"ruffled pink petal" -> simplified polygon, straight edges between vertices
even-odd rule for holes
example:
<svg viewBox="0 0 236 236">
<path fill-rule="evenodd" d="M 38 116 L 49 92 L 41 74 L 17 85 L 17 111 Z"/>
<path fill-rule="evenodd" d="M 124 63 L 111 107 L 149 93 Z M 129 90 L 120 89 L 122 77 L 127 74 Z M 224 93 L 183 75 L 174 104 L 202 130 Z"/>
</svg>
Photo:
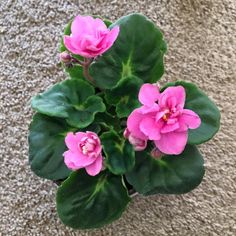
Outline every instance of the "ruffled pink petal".
<svg viewBox="0 0 236 236">
<path fill-rule="evenodd" d="M 67 134 L 65 138 L 65 143 L 68 148 L 69 149 L 75 152 L 76 150 L 77 152 L 78 146 L 78 139 L 77 139 L 75 134 L 72 133 L 74 132 L 71 132 L 67 133 Z"/>
<path fill-rule="evenodd" d="M 159 109 L 158 103 L 157 105 L 155 102 L 152 106 L 148 106 L 144 105 L 143 106 L 139 108 L 139 112 L 143 114 L 152 113 L 153 113 L 153 115 L 154 117 L 157 111 L 158 113 Z"/>
<path fill-rule="evenodd" d="M 72 38 L 69 36 L 65 35 L 64 38 L 64 44 L 69 51 L 75 54 L 77 54 L 78 50 L 74 47 L 73 48 L 72 42 Z"/>
<path fill-rule="evenodd" d="M 161 138 L 160 133 L 159 127 L 156 125 L 155 121 L 156 120 L 151 118 L 147 117 L 143 119 L 140 124 L 140 130 L 151 140 L 159 140 Z"/>
<path fill-rule="evenodd" d="M 159 88 L 155 85 L 147 83 L 145 85 L 144 83 L 140 89 L 138 97 L 140 102 L 144 105 L 150 107 L 152 107 L 158 99 L 160 95 Z"/>
<path fill-rule="evenodd" d="M 171 104 L 169 103 L 173 103 L 176 102 L 176 104 L 180 107 L 178 108 L 183 108 L 185 103 L 185 90 L 183 86 L 173 86 L 165 89 L 164 92 L 162 92 L 159 99 L 159 103 L 160 107 L 165 107 L 165 108 L 170 106 Z M 175 99 L 171 98 L 174 97 Z"/>
<path fill-rule="evenodd" d="M 86 137 L 87 137 L 86 133 L 82 132 L 79 132 L 75 133 L 75 136 L 77 140 L 77 142 L 80 142 L 81 140 L 82 139 Z"/>
<path fill-rule="evenodd" d="M 69 150 L 70 151 L 68 151 L 63 154 L 66 159 L 70 160 L 75 166 L 79 168 L 83 167 L 87 167 L 85 166 L 89 165 L 94 162 L 95 158 L 95 157 L 86 156 L 81 153 L 82 152 L 76 151 L 78 152 L 73 152 Z"/>
<path fill-rule="evenodd" d="M 187 132 L 169 132 L 171 133 L 166 133 L 161 135 L 161 139 L 156 141 L 154 141 L 157 148 L 162 152 L 166 154 L 172 155 L 177 155 L 183 152 L 184 149 L 186 145 L 188 136 Z"/>
<path fill-rule="evenodd" d="M 172 108 L 176 107 L 177 103 L 177 101 L 176 97 L 172 97 L 168 98 L 167 102 L 167 106 L 170 108 Z"/>
<path fill-rule="evenodd" d="M 64 152 L 63 157 L 64 155 L 64 162 L 68 168 L 73 170 L 77 170 L 83 167 L 84 166 L 78 165 L 78 164 L 76 160 L 77 158 L 75 154 L 69 150 L 69 151 Z"/>
<path fill-rule="evenodd" d="M 93 57 L 93 56 L 86 52 L 81 50 L 78 46 L 78 48 L 76 48 L 72 45 L 72 41 L 74 40 L 72 37 L 68 36 L 65 35 L 64 38 L 64 43 L 67 49 L 74 54 L 83 56 L 84 57 L 89 58 Z"/>
<path fill-rule="evenodd" d="M 107 37 L 108 46 L 112 46 L 115 41 L 117 38 L 119 34 L 120 30 L 119 26 L 115 26 L 115 27 L 111 29 L 109 33 L 108 33 L 106 37 Z"/>
<path fill-rule="evenodd" d="M 89 165 L 94 162 L 94 160 L 97 158 L 93 156 L 86 156 L 79 152 L 78 155 L 77 161 L 78 165 L 80 165 L 84 167 L 88 166 Z"/>
<path fill-rule="evenodd" d="M 136 137 L 141 139 L 146 140 L 147 138 L 147 136 L 143 134 L 143 133 L 140 129 L 140 123 L 144 117 L 139 111 L 139 107 L 138 109 L 135 109 L 129 116 L 127 120 L 127 127 L 131 134 Z"/>
<path fill-rule="evenodd" d="M 178 120 L 177 118 L 169 118 L 166 123 L 169 125 L 175 124 Z"/>
<path fill-rule="evenodd" d="M 96 159 L 95 163 L 94 161 L 91 165 L 85 167 L 86 171 L 89 175 L 94 176 L 96 175 L 101 171 L 102 167 L 102 157 L 101 155 Z"/>
<path fill-rule="evenodd" d="M 179 119 L 181 123 L 182 122 L 184 123 L 189 127 L 187 128 L 194 129 L 195 129 L 199 127 L 201 123 L 201 120 L 199 116 L 193 111 L 188 109 L 184 109 L 182 115 Z"/>
<path fill-rule="evenodd" d="M 94 20 L 93 24 L 97 32 L 102 32 L 100 31 L 104 32 L 102 31 L 107 31 L 107 27 L 103 21 L 101 19 L 98 18 L 94 19 Z"/>
<path fill-rule="evenodd" d="M 178 129 L 180 126 L 178 122 L 176 122 L 172 124 L 165 124 L 161 129 L 161 133 L 164 134 L 162 133 L 167 133 L 172 132 Z"/>
<path fill-rule="evenodd" d="M 115 26 L 104 38 L 102 42 L 99 44 L 103 44 L 105 46 L 99 51 L 99 55 L 100 55 L 106 51 L 111 48 L 112 44 L 113 45 L 119 34 L 119 26 Z"/>
<path fill-rule="evenodd" d="M 89 51 L 87 52 L 91 54 L 95 54 L 99 53 L 100 54 L 101 49 L 99 48 L 95 45 L 90 45 L 86 47 L 86 50 Z"/>
<path fill-rule="evenodd" d="M 157 113 L 156 112 L 155 119 L 157 121 L 161 120 L 164 115 L 165 115 L 165 111 L 161 111 Z"/>
<path fill-rule="evenodd" d="M 179 119 L 179 123 L 178 121 L 179 125 L 179 127 L 177 131 L 180 132 L 187 131 L 188 130 L 188 126 L 183 122 L 182 123 Z"/>
<path fill-rule="evenodd" d="M 71 31 L 73 36 L 77 35 L 88 34 L 93 34 L 96 28 L 96 24 L 94 19 L 90 16 L 83 16 L 79 15 L 77 16 L 76 16 L 71 25 Z"/>
</svg>

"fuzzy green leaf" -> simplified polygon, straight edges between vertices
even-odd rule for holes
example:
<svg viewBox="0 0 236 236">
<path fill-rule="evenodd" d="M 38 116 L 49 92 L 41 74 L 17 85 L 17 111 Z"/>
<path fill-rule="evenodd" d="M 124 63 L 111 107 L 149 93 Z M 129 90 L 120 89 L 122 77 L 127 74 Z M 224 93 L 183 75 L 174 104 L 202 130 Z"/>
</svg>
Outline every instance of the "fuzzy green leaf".
<svg viewBox="0 0 236 236">
<path fill-rule="evenodd" d="M 105 105 L 102 100 L 99 96 L 94 95 L 95 92 L 93 87 L 86 82 L 81 80 L 67 80 L 62 82 L 55 85 L 43 93 L 36 96 L 32 99 L 32 107 L 37 111 L 46 115 L 64 118 L 66 118 L 66 121 L 72 126 L 79 128 L 84 128 L 91 124 L 93 121 L 96 113 L 105 111 Z"/>
<path fill-rule="evenodd" d="M 135 161 L 135 156 L 133 146 L 126 140 L 122 137 L 122 138 L 117 134 L 113 131 L 110 131 L 103 133 L 100 138 L 103 146 L 103 150 L 106 156 L 106 165 L 112 173 L 117 174 L 123 174 L 130 170 L 134 167 Z"/>
<path fill-rule="evenodd" d="M 40 114 L 35 114 L 33 120 L 30 126 L 29 137 L 29 160 L 31 168 L 35 174 L 39 176 L 44 178 L 53 180 L 64 179 L 69 175 L 70 171 L 66 166 L 64 162 L 63 154 L 66 149 L 64 139 L 68 131 L 74 131 L 63 119 L 59 118 L 55 118 Z"/>
<path fill-rule="evenodd" d="M 117 106 L 116 107 L 116 111 L 117 115 L 119 118 L 128 117 L 131 112 L 140 105 L 139 101 L 138 100 L 138 96 L 139 90 L 143 82 L 142 80 L 134 76 L 129 76 L 119 81 L 119 82 L 115 88 L 106 91 L 106 100 L 109 104 Z"/>
<path fill-rule="evenodd" d="M 173 155 L 167 155 L 158 160 L 155 159 L 145 152 L 137 152 L 136 158 L 136 162 L 135 166 L 132 171 L 131 171 L 125 175 L 129 183 L 133 186 L 135 190 L 142 194 L 146 195 L 159 194 L 179 194 L 186 193 L 197 187 L 201 182 L 204 175 L 204 163 L 203 159 L 201 155 L 195 146 L 187 145 L 184 152 L 177 156 Z"/>
<path fill-rule="evenodd" d="M 57 209 L 59 217 L 64 224 L 76 229 L 78 228 L 83 229 L 98 228 L 119 218 L 126 207 L 130 200 L 127 190 L 122 181 L 122 177 L 113 175 L 105 171 L 96 176 L 90 176 L 83 170 L 72 173 L 68 179 L 58 188 L 57 197 Z"/>
<path fill-rule="evenodd" d="M 160 79 L 164 72 L 163 56 L 166 51 L 166 45 L 161 32 L 156 26 L 156 25 L 144 16 L 140 14 L 131 14 L 121 18 L 110 26 L 110 29 L 118 25 L 120 28 L 120 32 L 113 46 L 90 66 L 90 73 L 99 88 L 106 89 L 114 88 L 121 79 L 130 76 L 136 76 L 140 78 L 145 82 L 155 82 Z"/>
</svg>

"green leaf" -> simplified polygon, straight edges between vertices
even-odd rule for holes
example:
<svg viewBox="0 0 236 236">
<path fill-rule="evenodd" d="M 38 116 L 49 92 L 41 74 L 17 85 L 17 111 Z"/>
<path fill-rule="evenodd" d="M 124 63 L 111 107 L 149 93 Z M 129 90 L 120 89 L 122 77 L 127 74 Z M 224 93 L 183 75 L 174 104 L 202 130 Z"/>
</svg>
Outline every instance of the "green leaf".
<svg viewBox="0 0 236 236">
<path fill-rule="evenodd" d="M 107 27 L 109 27 L 112 23 L 113 22 L 107 19 L 103 19 L 100 17 L 104 22 Z"/>
<path fill-rule="evenodd" d="M 144 16 L 139 14 L 133 14 L 122 17 L 109 27 L 112 28 L 118 25 L 120 28 L 120 32 L 113 46 L 93 63 L 90 65 L 90 73 L 99 88 L 108 89 L 115 87 L 120 80 L 128 76 L 136 76 L 140 78 L 145 82 L 155 82 L 160 79 L 164 72 L 163 56 L 166 51 L 166 45 L 161 32 L 153 23 Z"/>
<path fill-rule="evenodd" d="M 32 100 L 32 107 L 37 111 L 44 114 L 57 117 L 66 118 L 66 121 L 72 126 L 79 128 L 85 128 L 93 122 L 95 114 L 99 112 L 105 112 L 105 106 L 101 98 L 93 94 L 95 93 L 94 88 L 84 81 L 80 80 L 67 80 L 53 86 L 45 92 L 36 96 Z"/>
<path fill-rule="evenodd" d="M 93 123 L 92 124 L 83 129 L 79 130 L 82 132 L 91 131 L 97 134 L 101 131 L 101 128 L 99 124 Z"/>
<path fill-rule="evenodd" d="M 219 129 L 220 125 L 220 113 L 217 107 L 214 102 L 210 100 L 208 96 L 195 85 L 194 84 L 182 81 L 178 81 L 173 83 L 168 83 L 165 87 L 182 85 L 185 88 L 186 96 L 185 108 L 188 109 L 192 110 L 198 114 L 200 116 L 201 120 L 201 124 L 199 128 L 191 130 L 189 128 L 188 135 L 189 135 L 188 139 L 188 143 L 191 144 L 200 144 L 209 140 L 216 134 Z"/>
<path fill-rule="evenodd" d="M 107 129 L 109 129 L 109 130 L 114 128 L 115 129 L 121 130 L 120 129 L 120 120 L 118 119 L 116 119 L 116 117 L 107 112 L 103 112 L 105 113 L 97 113 L 95 117 L 94 123 L 100 125 L 101 125 Z"/>
<path fill-rule="evenodd" d="M 74 79 L 87 80 L 84 78 L 83 71 L 83 67 L 77 64 L 73 64 L 70 66 L 66 66 L 65 65 L 64 70 L 68 75 L 70 79 Z"/>
<path fill-rule="evenodd" d="M 57 197 L 57 210 L 60 218 L 63 223 L 73 228 L 88 229 L 101 227 L 106 224 L 108 224 L 120 217 L 130 200 L 126 187 L 125 187 L 121 176 L 116 176 L 104 171 L 98 175 L 93 177 L 88 175 L 83 169 L 72 173 L 68 179 L 58 188 Z"/>
<path fill-rule="evenodd" d="M 106 158 L 106 165 L 111 172 L 115 174 L 123 174 L 130 170 L 134 167 L 135 163 L 135 156 L 133 147 L 128 141 L 121 137 L 113 131 L 109 131 L 102 134 L 100 138 L 103 146 L 103 150 L 105 154 Z"/>
<path fill-rule="evenodd" d="M 40 114 L 35 114 L 32 122 L 30 126 L 29 137 L 28 136 L 29 146 L 29 160 L 32 171 L 37 175 L 44 178 L 53 180 L 64 179 L 69 175 L 70 171 L 66 166 L 64 162 L 63 154 L 66 149 L 65 145 L 64 140 L 66 133 L 72 130 L 63 119 L 50 117 Z"/>
<path fill-rule="evenodd" d="M 203 159 L 201 155 L 195 146 L 187 145 L 183 153 L 176 156 L 172 155 L 167 155 L 158 160 L 151 157 L 148 153 L 144 152 L 136 152 L 136 162 L 135 166 L 132 171 L 126 174 L 126 177 L 129 183 L 133 186 L 135 190 L 142 194 L 146 195 L 157 194 L 179 194 L 186 193 L 197 187 L 200 183 L 204 175 L 204 163 Z"/>
<path fill-rule="evenodd" d="M 133 110 L 139 106 L 140 106 L 140 104 L 138 100 L 138 96 L 139 90 L 143 82 L 142 80 L 134 76 L 130 76 L 120 80 L 115 88 L 106 91 L 106 95 L 105 98 L 108 103 L 112 105 L 116 105 L 116 112 L 119 118 L 127 117 Z"/>
</svg>

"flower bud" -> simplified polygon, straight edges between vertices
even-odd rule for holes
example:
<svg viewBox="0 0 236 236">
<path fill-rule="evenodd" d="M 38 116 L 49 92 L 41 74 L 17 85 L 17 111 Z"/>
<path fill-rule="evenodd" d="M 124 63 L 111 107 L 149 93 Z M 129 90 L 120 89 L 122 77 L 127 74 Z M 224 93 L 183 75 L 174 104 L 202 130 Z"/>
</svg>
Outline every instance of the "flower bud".
<svg viewBox="0 0 236 236">
<path fill-rule="evenodd" d="M 154 148 L 151 152 L 151 156 L 156 159 L 160 159 L 164 154 L 157 148 Z"/>
<path fill-rule="evenodd" d="M 134 148 L 135 151 L 141 151 L 145 149 L 147 145 L 147 141 L 136 137 L 132 135 L 128 129 L 126 128 L 123 134 L 125 138 L 127 138 L 129 140 L 130 144 L 132 144 Z"/>
<path fill-rule="evenodd" d="M 123 135 L 127 140 L 130 134 L 129 130 L 126 128 L 124 131 Z"/>
<path fill-rule="evenodd" d="M 65 52 L 60 53 L 60 61 L 67 64 L 71 62 L 72 58 L 70 54 L 68 52 L 64 51 Z"/>
</svg>

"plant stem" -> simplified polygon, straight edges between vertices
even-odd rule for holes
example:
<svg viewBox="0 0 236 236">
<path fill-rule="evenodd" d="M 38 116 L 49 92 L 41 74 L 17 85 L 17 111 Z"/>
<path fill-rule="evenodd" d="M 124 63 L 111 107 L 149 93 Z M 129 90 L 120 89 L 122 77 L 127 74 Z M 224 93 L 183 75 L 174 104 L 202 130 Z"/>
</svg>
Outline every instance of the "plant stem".
<svg viewBox="0 0 236 236">
<path fill-rule="evenodd" d="M 85 64 L 81 61 L 73 57 L 72 58 L 72 62 L 75 62 L 82 66 Z"/>
<path fill-rule="evenodd" d="M 94 85 L 95 85 L 95 83 L 92 77 L 90 76 L 89 71 L 89 67 L 93 60 L 92 58 L 84 58 L 84 61 L 81 61 L 76 58 L 72 57 L 72 62 L 76 63 L 82 66 L 83 68 L 83 74 L 85 78 L 86 79 L 91 83 Z"/>
<path fill-rule="evenodd" d="M 93 59 L 88 58 L 84 58 L 83 69 L 83 74 L 86 79 L 94 85 L 95 85 L 95 83 L 92 77 L 90 76 L 89 71 L 89 67 L 91 63 L 93 60 Z"/>
</svg>

